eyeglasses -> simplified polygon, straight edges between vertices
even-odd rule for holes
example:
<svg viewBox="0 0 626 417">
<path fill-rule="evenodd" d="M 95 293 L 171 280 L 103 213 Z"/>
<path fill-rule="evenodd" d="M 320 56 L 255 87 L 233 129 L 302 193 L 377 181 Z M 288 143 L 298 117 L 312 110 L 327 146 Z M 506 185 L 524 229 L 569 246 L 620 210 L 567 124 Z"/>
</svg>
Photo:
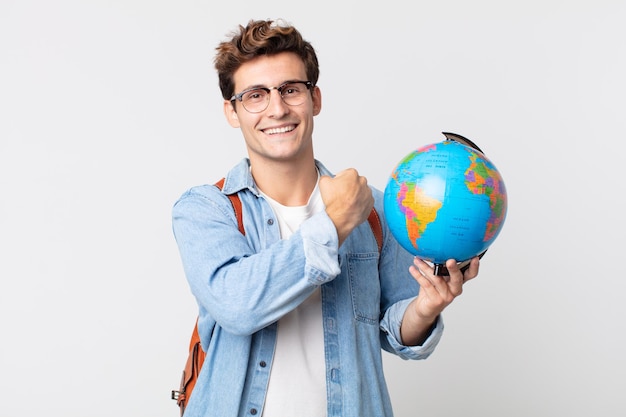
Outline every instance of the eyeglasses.
<svg viewBox="0 0 626 417">
<path fill-rule="evenodd" d="M 306 99 L 307 93 L 313 86 L 312 82 L 308 81 L 301 81 L 296 80 L 292 81 L 288 81 L 276 87 L 255 87 L 247 89 L 238 94 L 233 95 L 230 100 L 232 102 L 236 100 L 240 101 L 245 109 L 251 113 L 259 113 L 265 110 L 269 105 L 271 94 L 271 90 L 276 89 L 279 93 L 284 103 L 290 106 L 295 106 L 304 103 Z"/>
</svg>

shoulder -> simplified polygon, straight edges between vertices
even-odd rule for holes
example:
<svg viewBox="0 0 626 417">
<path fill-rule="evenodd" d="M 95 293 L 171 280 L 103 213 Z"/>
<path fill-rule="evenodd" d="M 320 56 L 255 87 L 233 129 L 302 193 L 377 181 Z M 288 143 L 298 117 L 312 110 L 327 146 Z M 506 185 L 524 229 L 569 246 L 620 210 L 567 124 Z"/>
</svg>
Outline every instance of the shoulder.
<svg viewBox="0 0 626 417">
<path fill-rule="evenodd" d="M 251 187 L 252 178 L 249 169 L 249 160 L 244 158 L 221 178 L 216 178 L 213 183 L 193 186 L 186 190 L 178 199 L 174 204 L 175 207 L 185 203 L 194 201 L 229 205 L 227 194 L 234 194 Z M 219 188 L 215 185 L 224 179 L 223 185 Z"/>
<path fill-rule="evenodd" d="M 184 191 L 174 204 L 174 206 L 178 205 L 182 202 L 195 199 L 200 199 L 213 200 L 220 197 L 218 196 L 223 193 L 214 185 L 204 184 L 206 185 L 200 185 L 194 186 Z"/>
<path fill-rule="evenodd" d="M 227 196 L 217 187 L 211 184 L 194 186 L 185 191 L 175 202 L 172 209 L 173 218 L 187 218 L 189 217 L 202 219 L 206 221 L 213 218 L 222 218 L 224 215 L 230 217 L 232 213 L 232 205 Z"/>
</svg>

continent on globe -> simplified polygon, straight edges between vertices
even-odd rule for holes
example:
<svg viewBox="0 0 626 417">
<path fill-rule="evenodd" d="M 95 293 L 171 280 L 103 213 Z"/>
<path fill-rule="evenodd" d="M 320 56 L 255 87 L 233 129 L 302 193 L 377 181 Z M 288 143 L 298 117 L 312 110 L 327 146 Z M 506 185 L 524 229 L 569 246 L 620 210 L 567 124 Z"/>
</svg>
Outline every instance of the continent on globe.
<svg viewBox="0 0 626 417">
<path fill-rule="evenodd" d="M 433 263 L 438 275 L 447 275 L 446 260 L 454 259 L 465 267 L 474 256 L 482 256 L 499 234 L 505 221 L 507 209 L 507 195 L 505 185 L 500 172 L 473 142 L 457 134 L 445 133 L 446 140 L 424 146 L 409 153 L 399 162 L 390 175 L 384 194 L 384 213 L 392 235 L 405 249 L 416 256 Z"/>
</svg>

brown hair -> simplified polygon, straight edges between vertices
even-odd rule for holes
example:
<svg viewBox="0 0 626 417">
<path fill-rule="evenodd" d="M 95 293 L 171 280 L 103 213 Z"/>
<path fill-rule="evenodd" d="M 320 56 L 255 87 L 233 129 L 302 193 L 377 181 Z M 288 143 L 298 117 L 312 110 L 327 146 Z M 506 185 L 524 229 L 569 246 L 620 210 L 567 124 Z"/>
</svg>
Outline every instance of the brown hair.
<svg viewBox="0 0 626 417">
<path fill-rule="evenodd" d="M 219 79 L 219 86 L 224 100 L 230 100 L 234 93 L 233 73 L 243 64 L 259 56 L 266 55 L 273 55 L 283 52 L 293 52 L 301 58 L 305 66 L 308 80 L 316 86 L 319 75 L 319 65 L 315 51 L 311 44 L 303 38 L 297 29 L 283 21 L 263 20 L 250 20 L 245 28 L 239 24 L 239 30 L 232 33 L 230 39 L 220 43 L 216 49 L 217 53 L 214 60 Z"/>
</svg>

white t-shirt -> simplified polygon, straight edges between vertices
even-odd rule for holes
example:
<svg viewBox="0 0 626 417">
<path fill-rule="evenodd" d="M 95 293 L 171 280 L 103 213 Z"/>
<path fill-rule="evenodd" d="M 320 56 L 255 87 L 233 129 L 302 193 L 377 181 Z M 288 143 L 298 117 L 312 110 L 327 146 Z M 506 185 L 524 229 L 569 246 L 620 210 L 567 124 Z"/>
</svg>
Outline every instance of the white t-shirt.
<svg viewBox="0 0 626 417">
<path fill-rule="evenodd" d="M 326 416 L 327 408 L 323 326 L 322 320 L 321 291 L 319 287 L 305 302 L 279 320 L 276 347 L 262 417 L 317 417 Z M 324 205 L 317 185 L 308 202 L 305 206 L 290 207 L 282 205 L 262 193 L 273 209 L 278 221 L 282 239 L 287 239 L 299 228 L 301 223 L 316 213 L 324 210 Z"/>
</svg>

